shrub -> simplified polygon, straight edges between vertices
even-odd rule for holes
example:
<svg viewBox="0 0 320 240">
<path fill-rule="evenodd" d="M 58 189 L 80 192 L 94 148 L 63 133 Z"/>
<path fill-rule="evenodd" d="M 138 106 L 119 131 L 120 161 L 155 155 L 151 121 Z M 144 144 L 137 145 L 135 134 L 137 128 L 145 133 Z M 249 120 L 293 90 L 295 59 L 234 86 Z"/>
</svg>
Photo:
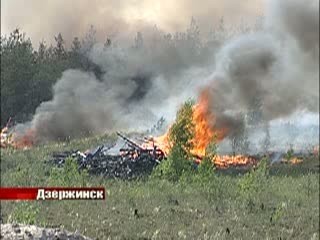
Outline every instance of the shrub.
<svg viewBox="0 0 320 240">
<path fill-rule="evenodd" d="M 289 161 L 291 160 L 294 154 L 293 146 L 291 144 L 290 147 L 288 151 L 286 152 L 285 157 L 286 160 Z"/>
<path fill-rule="evenodd" d="M 189 160 L 191 159 L 191 154 L 190 152 L 193 146 L 192 141 L 194 134 L 194 125 L 192 119 L 194 101 L 190 100 L 183 104 L 183 105 L 178 112 L 175 123 L 172 125 L 169 131 L 169 141 L 171 146 L 172 146 L 167 158 L 167 160 L 163 161 L 156 169 L 153 174 L 153 176 L 165 178 L 171 181 L 177 181 L 184 173 L 188 173 L 192 171 L 193 162 Z"/>
<path fill-rule="evenodd" d="M 172 146 L 172 150 L 173 149 L 175 148 L 180 150 L 177 153 L 182 157 L 186 159 L 190 159 L 191 155 L 190 151 L 193 147 L 192 138 L 193 140 L 195 128 L 193 121 L 193 111 L 194 101 L 190 100 L 186 102 L 182 106 L 177 113 L 177 115 L 176 119 L 174 123 L 171 127 L 169 131 L 169 141 Z"/>
<path fill-rule="evenodd" d="M 221 191 L 219 180 L 217 176 L 215 174 L 215 167 L 212 161 L 216 154 L 217 148 L 217 146 L 214 138 L 208 146 L 206 150 L 205 156 L 203 158 L 197 169 L 196 175 L 193 178 L 203 195 L 207 198 L 209 202 L 212 202 L 216 197 L 221 195 Z"/>
<path fill-rule="evenodd" d="M 164 178 L 171 181 L 178 181 L 182 175 L 187 174 L 187 175 L 191 173 L 192 171 L 192 167 L 193 163 L 192 162 L 187 160 L 183 157 L 184 153 L 181 152 L 181 148 L 177 147 L 178 146 L 173 146 L 167 159 L 160 164 L 155 170 L 153 175 L 162 178 Z"/>
<path fill-rule="evenodd" d="M 287 204 L 284 202 L 280 203 L 273 209 L 273 210 L 271 214 L 270 221 L 271 223 L 275 223 L 281 220 L 285 214 L 287 209 Z"/>
<path fill-rule="evenodd" d="M 54 186 L 69 186 L 82 187 L 87 185 L 88 179 L 88 173 L 85 169 L 80 171 L 76 162 L 72 157 L 66 159 L 65 164 L 63 168 L 58 168 L 56 167 L 51 170 L 49 178 L 49 185 Z"/>
<path fill-rule="evenodd" d="M 268 162 L 267 158 L 263 158 L 259 163 L 257 167 L 252 169 L 249 173 L 245 174 L 242 179 L 240 179 L 238 187 L 240 196 L 248 205 L 250 208 L 256 204 L 255 200 L 258 195 L 264 190 L 266 186 L 269 173 L 268 165 L 267 162 Z"/>
</svg>

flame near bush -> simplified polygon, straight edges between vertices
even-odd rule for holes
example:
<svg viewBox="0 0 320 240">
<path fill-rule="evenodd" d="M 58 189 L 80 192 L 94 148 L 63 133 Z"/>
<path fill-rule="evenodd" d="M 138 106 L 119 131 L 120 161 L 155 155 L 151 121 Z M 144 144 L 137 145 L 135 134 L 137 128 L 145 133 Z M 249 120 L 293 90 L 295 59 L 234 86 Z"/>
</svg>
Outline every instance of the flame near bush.
<svg viewBox="0 0 320 240">
<path fill-rule="evenodd" d="M 199 164 L 206 155 L 208 146 L 212 143 L 216 144 L 221 141 L 228 135 L 228 128 L 218 128 L 215 123 L 215 115 L 210 109 L 209 102 L 210 96 L 208 90 L 203 90 L 196 104 L 190 100 L 185 103 L 180 109 L 177 114 L 176 121 L 164 135 L 154 139 L 155 144 L 161 148 L 168 156 L 174 146 L 178 145 L 185 159 L 190 159 L 190 157 L 196 158 Z M 232 156 L 227 155 L 223 156 L 214 155 L 210 157 L 212 161 L 218 168 L 227 168 L 230 166 L 244 166 L 256 163 L 254 159 L 250 157 L 240 155 Z"/>
</svg>

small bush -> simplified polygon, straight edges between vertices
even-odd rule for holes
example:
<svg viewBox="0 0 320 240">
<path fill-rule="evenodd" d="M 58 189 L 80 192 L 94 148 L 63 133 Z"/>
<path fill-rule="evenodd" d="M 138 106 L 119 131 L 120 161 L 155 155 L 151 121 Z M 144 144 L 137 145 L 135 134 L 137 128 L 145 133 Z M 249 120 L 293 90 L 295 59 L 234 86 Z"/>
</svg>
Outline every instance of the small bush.
<svg viewBox="0 0 320 240">
<path fill-rule="evenodd" d="M 206 149 L 205 155 L 202 160 L 200 166 L 199 170 L 200 172 L 204 170 L 201 169 L 205 169 L 209 171 L 211 173 L 214 168 L 213 160 L 214 158 L 217 154 L 217 150 L 216 137 L 214 137 L 209 144 Z"/>
<path fill-rule="evenodd" d="M 173 146 L 167 159 L 160 164 L 154 171 L 153 174 L 154 177 L 158 177 L 166 179 L 170 181 L 178 181 L 182 176 L 186 174 L 189 175 L 193 170 L 193 163 L 183 157 L 184 153 L 181 152 L 181 148 L 176 146 Z"/>
<path fill-rule="evenodd" d="M 89 176 L 87 171 L 86 170 L 82 170 L 80 171 L 76 162 L 72 157 L 66 159 L 65 164 L 63 168 L 58 168 L 56 167 L 51 170 L 49 178 L 49 185 L 52 186 L 67 186 L 82 187 L 87 186 L 88 178 Z"/>
<path fill-rule="evenodd" d="M 291 145 L 289 150 L 286 152 L 285 157 L 286 160 L 289 161 L 293 158 L 294 154 L 293 146 Z"/>
<path fill-rule="evenodd" d="M 190 159 L 191 157 L 191 152 L 193 145 L 192 139 L 194 138 L 195 131 L 195 127 L 193 121 L 193 111 L 194 101 L 190 100 L 185 102 L 178 112 L 175 122 L 171 127 L 169 131 L 169 141 L 172 147 L 176 147 L 176 153 L 180 154 L 181 158 Z"/>
<path fill-rule="evenodd" d="M 285 214 L 287 209 L 287 204 L 284 202 L 280 203 L 273 209 L 273 210 L 271 214 L 270 221 L 271 223 L 275 223 L 281 220 Z"/>
<path fill-rule="evenodd" d="M 267 181 L 269 173 L 268 164 L 267 165 L 268 160 L 264 157 L 259 163 L 257 167 L 253 169 L 248 173 L 244 175 L 242 179 L 240 179 L 238 187 L 240 196 L 247 204 L 251 207 L 257 203 L 255 201 L 257 196 L 264 190 L 267 184 Z"/>
<path fill-rule="evenodd" d="M 177 181 L 183 174 L 187 173 L 191 173 L 193 168 L 193 163 L 191 160 L 191 154 L 190 152 L 193 146 L 192 141 L 194 134 L 194 125 L 192 119 L 194 101 L 189 100 L 181 107 L 177 114 L 176 121 L 171 127 L 169 131 L 169 141 L 172 147 L 168 155 L 167 160 L 163 161 L 156 169 L 153 173 L 153 176 L 167 179 L 171 181 Z"/>
<path fill-rule="evenodd" d="M 218 197 L 221 196 L 221 183 L 219 179 L 215 173 L 215 167 L 212 161 L 216 154 L 217 148 L 217 146 L 214 139 L 213 139 L 206 149 L 206 151 L 205 155 L 201 161 L 201 162 L 192 177 L 192 181 L 196 184 L 196 186 L 204 196 L 210 203 Z"/>
</svg>

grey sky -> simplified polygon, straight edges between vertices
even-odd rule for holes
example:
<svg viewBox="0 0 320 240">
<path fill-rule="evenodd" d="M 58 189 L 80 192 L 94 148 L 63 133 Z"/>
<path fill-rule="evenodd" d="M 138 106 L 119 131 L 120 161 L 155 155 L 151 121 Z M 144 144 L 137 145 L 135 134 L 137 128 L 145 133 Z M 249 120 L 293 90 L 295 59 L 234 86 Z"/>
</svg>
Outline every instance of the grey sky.
<svg viewBox="0 0 320 240">
<path fill-rule="evenodd" d="M 264 0 L 243 0 L 239 1 L 231 0 L 200 0 L 196 1 L 192 0 L 113 0 L 5 0 L 1 0 L 1 28 L 2 34 L 7 34 L 17 27 L 21 28 L 33 41 L 38 42 L 44 39 L 48 42 L 52 41 L 54 35 L 61 32 L 67 41 L 76 36 L 82 37 L 92 23 L 98 31 L 98 37 L 105 38 L 107 34 L 112 36 L 116 36 L 121 32 L 135 32 L 146 26 L 152 26 L 156 25 L 165 31 L 171 32 L 178 31 L 183 31 L 188 25 L 192 16 L 195 17 L 203 32 L 208 32 L 213 25 L 223 16 L 226 22 L 233 23 L 243 20 L 249 21 L 264 12 Z"/>
</svg>

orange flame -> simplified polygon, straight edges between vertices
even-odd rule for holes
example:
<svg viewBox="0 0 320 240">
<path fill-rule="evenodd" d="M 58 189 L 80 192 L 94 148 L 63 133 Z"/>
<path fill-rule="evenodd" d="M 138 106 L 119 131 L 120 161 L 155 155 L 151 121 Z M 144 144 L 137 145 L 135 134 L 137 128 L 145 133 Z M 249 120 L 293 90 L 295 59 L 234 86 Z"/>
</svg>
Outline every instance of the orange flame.
<svg viewBox="0 0 320 240">
<path fill-rule="evenodd" d="M 232 156 L 234 155 L 224 155 L 222 156 L 215 156 L 213 160 L 214 164 L 219 168 L 225 169 L 226 168 L 233 166 L 239 167 L 243 166 L 254 165 L 257 163 L 255 158 L 248 156 L 238 155 Z"/>
<path fill-rule="evenodd" d="M 197 104 L 194 105 L 192 118 L 195 128 L 194 138 L 192 139 L 193 147 L 191 151 L 192 154 L 197 157 L 197 162 L 201 162 L 201 159 L 205 156 L 207 147 L 213 139 L 217 142 L 222 141 L 226 136 L 229 130 L 225 128 L 218 128 L 216 125 L 216 117 L 210 110 L 210 91 L 204 90 L 200 95 Z M 6 147 L 10 146 L 16 148 L 27 148 L 32 147 L 35 143 L 36 135 L 33 130 L 28 130 L 25 134 L 21 135 L 14 134 L 8 135 L 8 128 L 1 129 L 1 147 Z M 224 156 L 216 156 L 211 160 L 218 168 L 226 168 L 230 166 L 243 166 L 256 163 L 254 159 L 250 157 L 240 155 L 232 156 L 226 155 Z M 142 144 L 142 147 L 147 148 L 152 148 L 156 146 L 163 151 L 166 156 L 170 151 L 171 147 L 169 139 L 169 129 L 165 134 L 159 137 L 149 139 L 146 143 Z"/>
<path fill-rule="evenodd" d="M 0 133 L 1 139 L 1 148 L 5 148 L 10 147 L 19 149 L 23 149 L 32 147 L 35 143 L 35 133 L 34 131 L 30 129 L 25 132 L 25 133 L 21 135 L 16 133 L 12 130 L 10 130 L 7 126 L 3 128 L 2 128 Z"/>
<path fill-rule="evenodd" d="M 313 153 L 315 156 L 319 156 L 319 145 L 315 146 L 313 149 Z"/>
<path fill-rule="evenodd" d="M 205 152 L 207 147 L 211 141 L 215 138 L 216 141 L 222 141 L 226 135 L 227 129 L 215 129 L 214 125 L 215 121 L 215 117 L 209 110 L 209 91 L 203 91 L 201 95 L 197 104 L 193 108 L 193 112 L 192 117 L 195 129 L 194 136 L 192 140 L 193 145 L 193 149 L 190 151 L 193 155 L 201 157 L 205 156 Z M 161 149 L 167 154 L 171 148 L 169 142 L 169 129 L 163 136 L 157 137 L 153 139 L 155 145 L 157 145 Z"/>
<path fill-rule="evenodd" d="M 292 157 L 291 159 L 283 159 L 282 158 L 281 163 L 284 163 L 294 165 L 299 164 L 303 162 L 303 160 L 296 157 Z"/>
<path fill-rule="evenodd" d="M 192 141 L 194 146 L 191 153 L 197 156 L 203 157 L 205 155 L 206 149 L 210 142 L 214 139 L 219 142 L 225 138 L 228 129 L 215 129 L 215 117 L 213 113 L 209 109 L 209 101 L 210 97 L 209 92 L 205 89 L 200 96 L 198 103 L 194 106 L 193 111 L 193 121 L 195 128 L 195 135 Z"/>
<path fill-rule="evenodd" d="M 11 145 L 11 141 L 12 137 L 7 126 L 3 128 L 2 128 L 0 133 L 1 141 L 1 148 L 4 148 L 10 145 Z"/>
<path fill-rule="evenodd" d="M 223 140 L 226 136 L 229 130 L 225 128 L 217 128 L 215 124 L 216 120 L 215 116 L 210 110 L 209 102 L 210 98 L 210 94 L 208 90 L 204 90 L 201 94 L 197 103 L 193 108 L 193 115 L 192 117 L 195 128 L 195 132 L 194 137 L 192 140 L 193 146 L 191 153 L 198 158 L 195 162 L 200 163 L 202 158 L 206 155 L 206 149 L 212 140 L 219 142 Z M 233 156 L 226 155 L 224 156 L 216 156 L 211 160 L 217 167 L 222 168 L 226 168 L 232 166 L 242 166 L 251 165 L 256 163 L 255 159 L 251 157 L 239 155 Z M 154 144 L 156 145 L 166 153 L 164 154 L 168 154 L 171 148 L 169 142 L 169 130 L 163 135 L 153 139 Z"/>
<path fill-rule="evenodd" d="M 35 143 L 35 130 L 34 132 L 31 128 L 24 133 L 24 134 L 20 136 L 21 135 L 13 135 L 13 139 L 12 146 L 15 148 L 20 148 L 18 149 L 25 148 L 31 148 Z"/>
</svg>

